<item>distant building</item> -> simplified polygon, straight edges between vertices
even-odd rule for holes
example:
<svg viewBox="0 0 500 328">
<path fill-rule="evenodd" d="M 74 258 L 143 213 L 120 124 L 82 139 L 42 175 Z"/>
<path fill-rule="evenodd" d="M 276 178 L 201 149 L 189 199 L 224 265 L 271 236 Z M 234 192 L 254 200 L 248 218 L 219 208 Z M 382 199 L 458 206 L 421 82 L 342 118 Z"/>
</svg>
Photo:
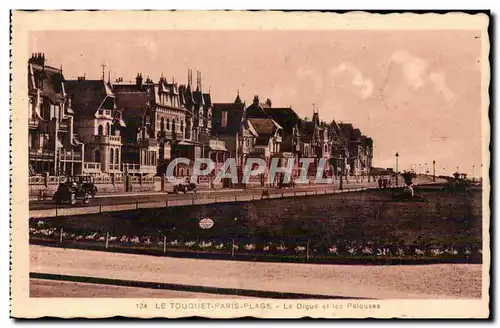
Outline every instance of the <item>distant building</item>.
<svg viewBox="0 0 500 328">
<path fill-rule="evenodd" d="M 212 134 L 214 137 L 224 141 L 228 152 L 228 156 L 236 159 L 238 167 L 244 164 L 244 159 L 248 154 L 253 145 L 256 135 L 255 131 L 249 130 L 249 126 L 245 123 L 245 113 L 246 105 L 241 100 L 238 93 L 233 103 L 214 103 L 212 110 Z"/>
<path fill-rule="evenodd" d="M 363 135 L 359 129 L 353 127 L 353 125 L 349 123 L 340 123 L 339 125 L 341 133 L 346 139 L 349 156 L 347 163 L 349 167 L 349 174 L 355 176 L 366 176 L 370 174 L 373 155 L 373 140 Z"/>
<path fill-rule="evenodd" d="M 78 138 L 74 130 L 74 120 L 71 100 L 65 89 L 63 71 L 59 69 L 46 65 L 44 54 L 38 53 L 29 58 L 28 67 L 29 117 L 28 121 L 29 131 L 28 141 L 29 153 L 29 167 L 31 176 L 44 174 L 53 175 L 77 175 L 82 174 L 84 145 Z"/>
</svg>

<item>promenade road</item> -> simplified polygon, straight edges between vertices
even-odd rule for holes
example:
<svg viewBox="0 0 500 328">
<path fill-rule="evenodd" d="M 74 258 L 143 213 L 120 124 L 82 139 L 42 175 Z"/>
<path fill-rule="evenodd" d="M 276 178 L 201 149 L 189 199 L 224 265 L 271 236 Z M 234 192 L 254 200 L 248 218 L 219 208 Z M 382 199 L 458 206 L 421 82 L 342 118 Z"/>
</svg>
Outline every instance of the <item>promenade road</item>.
<svg viewBox="0 0 500 328">
<path fill-rule="evenodd" d="M 305 264 L 299 263 L 270 263 L 216 260 L 175 258 L 69 249 L 30 245 L 30 271 L 33 279 L 43 279 L 87 283 L 94 281 L 104 285 L 116 285 L 115 281 L 130 281 L 132 286 L 164 284 L 166 290 L 172 288 L 178 292 L 198 292 L 216 294 L 281 298 L 280 293 L 304 295 L 308 298 L 328 297 L 335 298 L 408 299 L 481 298 L 481 265 L 461 264 L 405 265 L 381 266 Z M 47 287 L 41 290 L 40 283 L 31 286 L 38 297 L 55 293 Z M 143 292 L 136 294 L 137 290 L 123 291 L 122 297 L 144 296 Z M 95 297 L 105 297 L 107 293 L 95 293 Z"/>
<path fill-rule="evenodd" d="M 216 197 L 218 202 L 227 201 L 240 201 L 258 199 L 262 198 L 263 188 L 251 188 L 246 190 L 240 189 L 201 190 L 197 193 L 179 194 L 171 194 L 164 192 L 151 192 L 98 195 L 91 202 L 90 206 L 120 205 L 142 203 L 152 203 L 156 202 L 165 204 L 168 199 L 173 204 L 177 201 L 191 201 L 195 198 L 195 204 L 203 204 L 205 199 L 212 199 Z M 317 194 L 331 193 L 339 189 L 338 180 L 333 184 L 328 184 L 306 185 L 304 186 L 298 185 L 294 188 L 286 188 L 282 189 L 276 188 L 267 188 L 270 198 L 281 196 L 283 193 L 287 196 L 293 196 L 294 191 L 298 195 L 312 195 Z M 354 191 L 361 188 L 375 188 L 377 183 L 371 182 L 359 182 L 351 181 L 348 183 L 344 183 L 343 189 L 347 191 Z M 30 211 L 40 210 L 55 209 L 56 205 L 53 200 L 39 201 L 30 201 Z M 60 208 L 82 207 L 82 204 L 78 203 L 74 206 L 66 204 L 57 206 Z"/>
</svg>

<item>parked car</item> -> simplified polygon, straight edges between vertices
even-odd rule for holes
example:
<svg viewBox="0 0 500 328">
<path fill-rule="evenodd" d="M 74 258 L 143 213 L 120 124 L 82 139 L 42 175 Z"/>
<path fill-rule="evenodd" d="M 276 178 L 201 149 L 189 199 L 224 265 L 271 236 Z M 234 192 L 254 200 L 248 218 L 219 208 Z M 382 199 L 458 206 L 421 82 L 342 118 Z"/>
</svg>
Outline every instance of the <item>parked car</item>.
<svg viewBox="0 0 500 328">
<path fill-rule="evenodd" d="M 197 185 L 194 183 L 186 181 L 187 182 L 176 184 L 178 185 L 174 185 L 173 190 L 174 193 L 182 193 L 186 194 L 187 192 L 191 192 L 191 191 L 195 193 L 197 192 Z"/>
<path fill-rule="evenodd" d="M 98 190 L 93 181 L 93 180 L 92 176 L 75 176 L 73 177 L 69 177 L 67 181 L 72 182 L 76 182 L 78 186 L 86 192 L 90 193 L 90 194 L 93 198 L 97 194 Z"/>
<path fill-rule="evenodd" d="M 85 177 L 81 176 L 79 177 L 68 177 L 65 181 L 60 183 L 57 190 L 53 196 L 53 200 L 58 204 L 68 203 L 72 205 L 76 204 L 77 200 L 81 200 L 83 204 L 89 204 L 91 200 L 97 193 L 97 189 L 91 180 L 91 177 Z"/>
</svg>

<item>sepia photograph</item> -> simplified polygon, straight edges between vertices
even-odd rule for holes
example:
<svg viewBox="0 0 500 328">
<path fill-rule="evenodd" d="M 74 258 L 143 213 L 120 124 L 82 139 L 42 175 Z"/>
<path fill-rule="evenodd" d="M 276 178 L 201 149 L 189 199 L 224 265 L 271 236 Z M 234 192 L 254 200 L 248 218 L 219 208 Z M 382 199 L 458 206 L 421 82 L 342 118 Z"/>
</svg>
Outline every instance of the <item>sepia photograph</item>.
<svg viewBox="0 0 500 328">
<path fill-rule="evenodd" d="M 329 318 L 372 317 L 488 317 L 490 256 L 489 241 L 490 200 L 489 42 L 487 14 L 402 14 L 283 12 L 26 12 L 14 11 L 12 21 L 12 209 L 11 213 L 12 283 L 12 315 L 18 317 L 106 317 L 116 315 L 135 317 L 308 317 Z"/>
</svg>

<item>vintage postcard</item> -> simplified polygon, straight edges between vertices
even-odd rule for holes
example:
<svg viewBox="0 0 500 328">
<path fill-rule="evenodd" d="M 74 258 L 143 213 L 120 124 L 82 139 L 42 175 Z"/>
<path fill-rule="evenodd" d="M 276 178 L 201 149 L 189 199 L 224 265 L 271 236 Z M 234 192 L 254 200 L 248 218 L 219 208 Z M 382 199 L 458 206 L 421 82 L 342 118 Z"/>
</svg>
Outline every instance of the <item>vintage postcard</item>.
<svg viewBox="0 0 500 328">
<path fill-rule="evenodd" d="M 139 317 L 272 318 L 485 318 L 489 317 L 490 259 L 490 184 L 489 59 L 490 47 L 488 13 L 400 14 L 293 12 L 44 11 L 12 12 L 12 69 L 11 316 L 18 318 L 60 317 L 69 318 Z"/>
</svg>

